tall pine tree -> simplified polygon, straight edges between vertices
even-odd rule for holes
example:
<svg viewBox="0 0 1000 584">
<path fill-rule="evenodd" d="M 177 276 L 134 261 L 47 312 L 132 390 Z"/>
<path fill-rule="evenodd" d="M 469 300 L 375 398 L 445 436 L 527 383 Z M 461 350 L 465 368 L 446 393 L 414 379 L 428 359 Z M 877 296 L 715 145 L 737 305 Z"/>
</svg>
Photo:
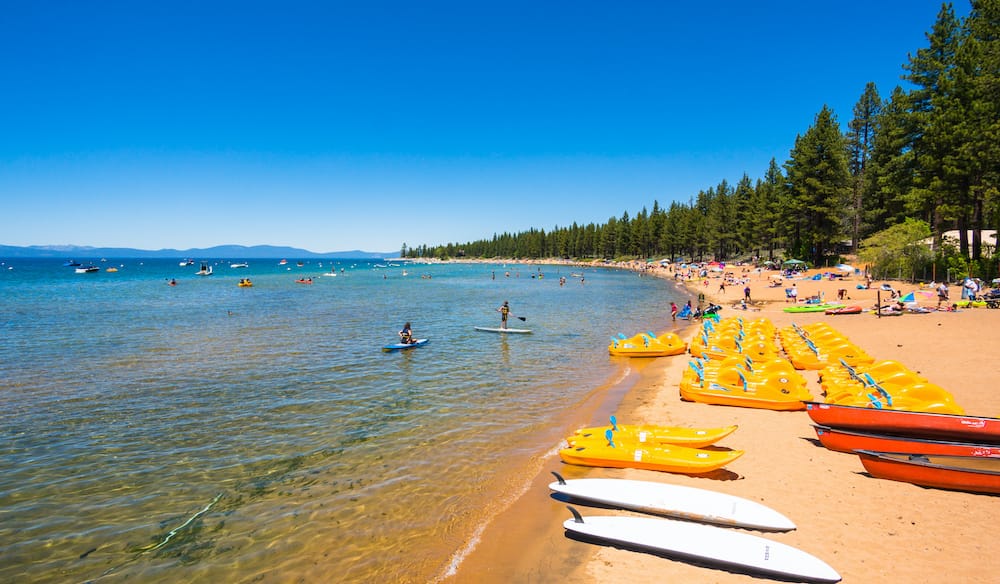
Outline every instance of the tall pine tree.
<svg viewBox="0 0 1000 584">
<path fill-rule="evenodd" d="M 836 244 L 843 239 L 851 192 L 846 143 L 832 111 L 825 104 L 816 117 L 814 125 L 803 135 L 797 138 L 789 160 L 786 164 L 787 180 L 790 196 L 790 208 L 797 213 L 799 239 L 797 252 L 811 258 L 814 265 L 821 265 L 825 255 L 835 249 Z"/>
</svg>

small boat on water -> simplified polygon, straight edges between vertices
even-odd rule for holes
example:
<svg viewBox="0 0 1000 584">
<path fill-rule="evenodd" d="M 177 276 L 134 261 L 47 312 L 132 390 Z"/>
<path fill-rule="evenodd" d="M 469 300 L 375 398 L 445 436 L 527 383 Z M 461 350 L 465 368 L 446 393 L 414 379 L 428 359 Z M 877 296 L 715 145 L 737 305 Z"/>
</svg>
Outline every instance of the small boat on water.
<svg viewBox="0 0 1000 584">
<path fill-rule="evenodd" d="M 860 450 L 857 452 L 867 472 L 874 477 L 910 483 L 926 487 L 982 493 L 1000 494 L 1000 458 L 969 456 L 957 456 L 897 453 Z"/>
<path fill-rule="evenodd" d="M 248 268 L 248 263 L 244 262 L 239 262 L 237 263 L 232 263 L 230 264 L 230 268 Z"/>
<path fill-rule="evenodd" d="M 194 261 L 191 259 L 187 259 L 179 262 L 179 266 L 184 267 L 189 266 L 194 264 Z"/>
<path fill-rule="evenodd" d="M 78 267 L 82 265 L 80 263 L 73 260 L 68 260 L 62 265 L 65 267 Z"/>
<path fill-rule="evenodd" d="M 253 287 L 253 283 L 252 282 L 249 278 L 244 278 L 246 279 L 241 279 L 238 283 L 239 288 L 240 287 Z"/>
<path fill-rule="evenodd" d="M 196 272 L 196 275 L 203 276 L 209 276 L 213 275 L 213 270 L 212 266 L 202 263 L 198 272 Z"/>
<path fill-rule="evenodd" d="M 295 282 L 299 284 L 313 284 L 313 280 L 310 276 L 309 278 L 305 278 L 297 279 Z"/>
<path fill-rule="evenodd" d="M 89 265 L 87 266 L 75 267 L 75 273 L 93 273 L 101 271 L 99 268 L 93 265 Z"/>
</svg>

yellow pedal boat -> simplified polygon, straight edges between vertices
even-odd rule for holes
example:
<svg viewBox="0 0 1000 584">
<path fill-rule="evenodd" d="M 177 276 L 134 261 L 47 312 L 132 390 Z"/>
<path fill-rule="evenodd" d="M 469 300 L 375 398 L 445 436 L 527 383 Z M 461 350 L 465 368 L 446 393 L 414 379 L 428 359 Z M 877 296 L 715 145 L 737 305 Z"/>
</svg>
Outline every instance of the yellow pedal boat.
<svg viewBox="0 0 1000 584">
<path fill-rule="evenodd" d="M 565 463 L 596 467 L 623 468 L 634 468 L 686 474 L 705 474 L 722 468 L 743 455 L 743 450 L 705 450 L 675 445 L 665 445 L 653 447 L 643 445 L 639 446 L 603 441 L 588 441 L 587 443 L 559 450 L 560 457 Z"/>
<path fill-rule="evenodd" d="M 678 355 L 686 352 L 687 344 L 674 333 L 666 333 L 658 337 L 648 333 L 640 333 L 628 338 L 621 335 L 612 338 L 608 350 L 611 355 L 634 357 L 656 357 Z"/>
<path fill-rule="evenodd" d="M 774 385 L 764 382 L 760 385 L 746 384 L 741 387 L 729 387 L 711 381 L 703 385 L 681 382 L 680 387 L 680 396 L 682 400 L 717 405 L 723 405 L 782 411 L 797 411 L 806 409 L 805 401 L 812 401 L 812 396 L 806 387 Z"/>
<path fill-rule="evenodd" d="M 700 448 L 714 444 L 733 433 L 739 426 L 734 425 L 715 428 L 690 428 L 655 425 L 618 425 L 615 415 L 610 417 L 610 426 L 580 428 L 566 440 L 571 446 L 595 441 L 607 443 L 606 431 L 611 430 L 615 442 L 635 444 L 646 444 L 651 446 L 664 445 L 679 445 L 694 448 Z"/>
</svg>

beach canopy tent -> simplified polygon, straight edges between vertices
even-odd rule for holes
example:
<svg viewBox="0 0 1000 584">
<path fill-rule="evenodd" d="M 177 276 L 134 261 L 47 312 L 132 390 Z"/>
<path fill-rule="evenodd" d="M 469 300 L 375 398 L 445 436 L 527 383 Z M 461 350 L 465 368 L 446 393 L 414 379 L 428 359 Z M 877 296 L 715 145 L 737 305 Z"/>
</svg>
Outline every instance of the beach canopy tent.
<svg viewBox="0 0 1000 584">
<path fill-rule="evenodd" d="M 789 259 L 782 262 L 782 266 L 805 266 L 807 262 L 801 260 L 795 259 Z"/>
</svg>

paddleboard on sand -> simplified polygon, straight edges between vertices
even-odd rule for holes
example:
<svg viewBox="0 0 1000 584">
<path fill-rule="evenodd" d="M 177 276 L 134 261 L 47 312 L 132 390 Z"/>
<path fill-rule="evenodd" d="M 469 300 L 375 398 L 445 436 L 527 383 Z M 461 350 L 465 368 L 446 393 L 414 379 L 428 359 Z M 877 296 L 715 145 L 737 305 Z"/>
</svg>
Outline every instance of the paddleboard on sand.
<svg viewBox="0 0 1000 584">
<path fill-rule="evenodd" d="M 390 344 L 383 347 L 383 351 L 387 351 L 402 350 L 409 349 L 421 346 L 427 343 L 429 339 L 417 339 L 415 343 L 400 343 Z"/>
<path fill-rule="evenodd" d="M 476 330 L 488 332 L 503 333 L 520 334 L 527 334 L 533 331 L 529 329 L 497 328 L 476 326 L 475 329 Z"/>
<path fill-rule="evenodd" d="M 795 524 L 782 514 L 762 504 L 736 496 L 698 488 L 648 481 L 602 478 L 564 480 L 558 473 L 552 472 L 559 481 L 549 484 L 550 490 L 578 499 L 631 510 L 708 523 L 766 531 L 786 531 L 796 529 Z"/>
<path fill-rule="evenodd" d="M 590 541 L 616 544 L 622 547 L 696 562 L 700 565 L 713 565 L 728 570 L 814 582 L 839 582 L 842 578 L 832 567 L 814 556 L 794 547 L 747 533 L 709 525 L 659 518 L 622 516 L 595 516 L 583 517 L 573 508 L 569 507 L 575 516 L 562 524 L 567 531 Z"/>
</svg>

